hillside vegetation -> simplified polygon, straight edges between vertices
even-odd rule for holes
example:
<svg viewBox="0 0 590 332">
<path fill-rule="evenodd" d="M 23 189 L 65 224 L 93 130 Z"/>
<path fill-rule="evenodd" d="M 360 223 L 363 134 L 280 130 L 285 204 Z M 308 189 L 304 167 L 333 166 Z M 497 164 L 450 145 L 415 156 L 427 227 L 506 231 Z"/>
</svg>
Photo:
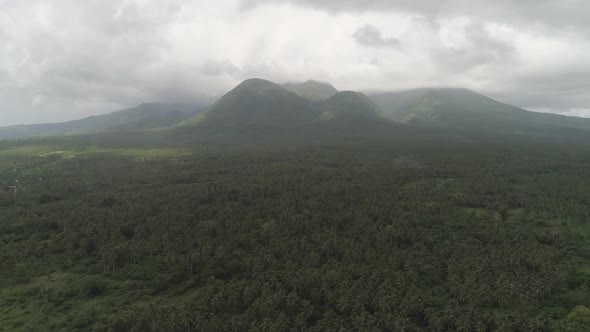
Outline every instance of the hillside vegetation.
<svg viewBox="0 0 590 332">
<path fill-rule="evenodd" d="M 123 110 L 116 112 L 103 115 L 89 117 L 77 120 L 59 123 L 24 125 L 5 127 L 0 127 L 0 139 L 9 139 L 35 137 L 73 135 L 115 131 L 152 129 L 173 126 L 191 117 L 202 110 L 199 105 L 171 104 L 143 104 L 136 107 Z"/>
<path fill-rule="evenodd" d="M 466 89 L 440 89 L 427 88 L 405 91 L 374 94 L 369 97 L 380 108 L 387 117 L 395 121 L 414 126 L 453 130 L 481 132 L 502 134 L 556 136 L 585 135 L 590 131 L 590 120 L 588 119 L 527 111 L 510 105 L 504 104 L 487 97 Z"/>
<path fill-rule="evenodd" d="M 324 101 L 314 101 L 298 95 L 277 84 L 270 81 L 259 79 L 251 79 L 243 82 L 225 95 L 206 111 L 186 121 L 184 125 L 195 127 L 197 129 L 202 128 L 220 130 L 255 127 L 261 130 L 282 128 L 280 129 L 309 127 L 321 122 L 336 122 L 341 125 L 348 124 L 346 128 L 350 129 L 367 121 L 389 123 L 386 119 L 381 116 L 377 107 L 364 94 L 356 92 L 338 92 Z"/>
<path fill-rule="evenodd" d="M 330 84 L 316 81 L 312 80 L 307 81 L 302 83 L 287 83 L 283 84 L 283 87 L 290 91 L 291 91 L 302 97 L 306 98 L 310 100 L 319 101 L 325 100 L 329 98 L 338 93 L 338 90 Z"/>
</svg>

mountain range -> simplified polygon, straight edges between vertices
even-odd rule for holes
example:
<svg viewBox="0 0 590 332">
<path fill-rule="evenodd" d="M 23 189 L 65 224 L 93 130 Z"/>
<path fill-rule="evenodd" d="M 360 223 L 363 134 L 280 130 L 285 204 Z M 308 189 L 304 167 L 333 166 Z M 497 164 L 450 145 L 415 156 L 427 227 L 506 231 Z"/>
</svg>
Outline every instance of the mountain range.
<svg viewBox="0 0 590 332">
<path fill-rule="evenodd" d="M 363 122 L 370 122 L 387 121 L 369 98 L 362 93 L 349 91 L 337 92 L 321 100 L 315 97 L 311 99 L 304 97 L 292 90 L 302 91 L 295 85 L 290 85 L 289 89 L 273 82 L 260 79 L 250 79 L 243 82 L 224 96 L 206 111 L 186 121 L 185 125 L 201 127 L 218 128 L 232 128 L 250 126 L 263 126 L 279 128 L 290 128 L 331 122 L 348 123 L 359 125 Z M 308 86 L 308 81 L 301 86 Z M 317 85 L 321 90 L 324 86 Z M 318 96 L 319 92 L 311 95 Z"/>
<path fill-rule="evenodd" d="M 590 119 L 551 114 L 533 112 L 503 103 L 466 89 L 438 88 L 425 88 L 393 92 L 370 93 L 366 94 L 352 91 L 339 91 L 330 84 L 311 80 L 301 83 L 286 83 L 282 85 L 262 79 L 248 79 L 237 86 L 211 105 L 161 104 L 146 104 L 112 113 L 61 123 L 0 127 L 0 139 L 49 136 L 58 136 L 174 127 L 197 131 L 221 133 L 228 130 L 294 129 L 308 127 L 329 126 L 343 131 L 352 130 L 370 130 L 377 127 L 398 127 L 432 129 L 447 131 L 510 135 L 553 136 L 590 135 Z"/>
<path fill-rule="evenodd" d="M 438 88 L 424 88 L 405 91 L 371 94 L 371 99 L 384 113 L 386 117 L 394 121 L 412 126 L 447 129 L 452 130 L 505 134 L 528 135 L 551 135 L 569 131 L 590 130 L 590 119 L 553 114 L 533 112 L 503 103 L 466 89 Z"/>
<path fill-rule="evenodd" d="M 32 137 L 60 136 L 119 131 L 138 130 L 161 128 L 175 125 L 193 116 L 204 109 L 205 105 L 180 104 L 146 103 L 138 106 L 103 115 L 92 116 L 77 120 L 59 123 L 54 123 L 10 126 L 6 127 L 0 127 L 0 139 L 8 139 Z"/>
</svg>

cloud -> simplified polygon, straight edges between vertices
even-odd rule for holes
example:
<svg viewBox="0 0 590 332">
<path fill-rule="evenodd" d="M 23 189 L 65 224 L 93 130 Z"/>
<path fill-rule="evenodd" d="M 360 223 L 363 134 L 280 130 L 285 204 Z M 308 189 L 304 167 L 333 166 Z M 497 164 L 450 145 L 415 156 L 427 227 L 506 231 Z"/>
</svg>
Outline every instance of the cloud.
<svg viewBox="0 0 590 332">
<path fill-rule="evenodd" d="M 354 32 L 353 36 L 356 41 L 361 45 L 365 46 L 380 47 L 391 47 L 400 48 L 400 43 L 398 39 L 392 38 L 384 38 L 381 32 L 378 28 L 373 25 L 369 24 L 365 24 Z"/>
<path fill-rule="evenodd" d="M 399 11 L 407 11 L 434 12 L 438 10 L 446 1 L 412 0 L 348 0 L 241 0 L 241 7 L 244 9 L 251 9 L 261 5 L 265 5 L 280 2 L 309 7 L 334 12 L 353 12 L 376 11 L 390 10 Z"/>
<path fill-rule="evenodd" d="M 432 52 L 433 61 L 439 64 L 439 67 L 446 71 L 456 72 L 458 71 L 462 72 L 469 71 L 482 66 L 501 65 L 505 65 L 516 60 L 517 56 L 515 48 L 510 42 L 497 39 L 491 36 L 487 30 L 483 25 L 475 23 L 467 23 L 463 29 L 462 34 L 463 42 L 458 46 L 443 46 L 439 49 Z"/>
<path fill-rule="evenodd" d="M 251 9 L 259 6 L 280 3 L 288 3 L 299 6 L 304 6 L 336 13 L 343 12 L 355 13 L 366 12 L 380 12 L 387 11 L 419 14 L 431 17 L 447 17 L 466 16 L 498 22 L 529 25 L 534 24 L 547 25 L 553 27 L 590 29 L 590 11 L 586 10 L 587 2 L 583 0 L 567 0 L 563 1 L 545 0 L 499 0 L 495 1 L 483 0 L 339 0 L 241 0 L 242 8 Z"/>
<path fill-rule="evenodd" d="M 342 89 L 363 90 L 405 89 L 421 86 L 459 86 L 473 89 L 517 106 L 567 113 L 590 109 L 590 97 L 587 86 L 590 64 L 590 12 L 581 0 L 553 1 L 546 0 L 498 1 L 470 0 L 330 0 L 217 0 L 213 3 L 202 0 L 86 0 L 52 0 L 0 1 L 0 125 L 68 120 L 119 109 L 150 101 L 193 102 L 218 96 L 248 77 L 260 77 L 278 81 L 303 81 L 312 77 L 329 82 Z"/>
<path fill-rule="evenodd" d="M 211 59 L 204 62 L 200 67 L 199 72 L 203 74 L 208 75 L 214 76 L 227 74 L 230 75 L 234 74 L 240 71 L 239 67 L 227 60 L 223 61 L 211 60 Z"/>
</svg>

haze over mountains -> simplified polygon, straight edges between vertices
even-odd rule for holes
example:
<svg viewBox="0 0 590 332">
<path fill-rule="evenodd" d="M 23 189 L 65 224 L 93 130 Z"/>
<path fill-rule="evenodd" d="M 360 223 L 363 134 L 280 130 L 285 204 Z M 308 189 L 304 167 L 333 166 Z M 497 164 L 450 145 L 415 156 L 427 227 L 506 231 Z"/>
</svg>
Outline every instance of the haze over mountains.
<svg viewBox="0 0 590 332">
<path fill-rule="evenodd" d="M 394 121 L 414 126 L 503 134 L 554 134 L 559 131 L 576 130 L 590 130 L 590 119 L 543 113 L 533 112 L 499 102 L 490 98 L 466 89 L 438 88 L 424 88 L 405 91 L 381 93 L 370 95 L 371 99 L 376 103 L 388 118 Z"/>
<path fill-rule="evenodd" d="M 359 125 L 367 121 L 388 121 L 383 118 L 375 105 L 362 93 L 349 91 L 343 92 L 337 92 L 334 88 L 326 90 L 326 85 L 307 82 L 300 85 L 289 85 L 288 88 L 266 80 L 258 79 L 251 79 L 243 82 L 216 102 L 208 111 L 198 115 L 187 121 L 187 125 L 218 128 L 225 128 L 251 126 L 268 126 L 288 128 L 316 124 L 329 121 L 342 122 Z M 305 91 L 303 95 L 310 94 L 312 98 L 302 97 L 301 91 Z M 318 88 L 316 92 L 313 87 Z M 293 90 L 300 92 L 296 94 Z"/>
<path fill-rule="evenodd" d="M 328 83 L 321 82 L 313 80 L 309 80 L 302 83 L 294 83 L 292 82 L 281 85 L 288 90 L 292 91 L 298 95 L 311 100 L 319 101 L 327 99 L 335 94 L 339 92 L 335 87 Z"/>
<path fill-rule="evenodd" d="M 92 133 L 177 127 L 219 131 L 243 128 L 299 128 L 309 126 L 324 126 L 339 127 L 341 131 L 400 125 L 441 130 L 495 134 L 556 136 L 590 134 L 590 119 L 532 112 L 499 102 L 466 89 L 436 88 L 426 88 L 403 91 L 366 94 L 350 91 L 340 92 L 330 84 L 311 80 L 301 83 L 286 83 L 282 85 L 262 79 L 250 79 L 241 83 L 212 105 L 160 104 L 143 104 L 136 107 L 108 114 L 62 123 L 15 126 L 0 128 L 0 139 L 87 134 Z"/>
<path fill-rule="evenodd" d="M 203 105 L 174 104 L 150 103 L 103 115 L 94 116 L 76 120 L 60 123 L 39 124 L 10 126 L 0 128 L 0 139 L 53 136 L 73 135 L 104 132 L 161 128 L 174 125 L 187 119 L 202 110 Z"/>
</svg>

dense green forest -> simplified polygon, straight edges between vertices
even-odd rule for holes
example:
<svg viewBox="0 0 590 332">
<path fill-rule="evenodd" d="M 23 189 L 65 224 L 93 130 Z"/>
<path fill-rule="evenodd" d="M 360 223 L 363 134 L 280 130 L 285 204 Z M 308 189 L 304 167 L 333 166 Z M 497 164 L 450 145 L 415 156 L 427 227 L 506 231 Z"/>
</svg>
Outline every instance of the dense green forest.
<svg viewBox="0 0 590 332">
<path fill-rule="evenodd" d="M 321 138 L 305 135 L 299 142 L 276 140 L 223 145 L 197 138 L 147 142 L 136 135 L 111 141 L 109 135 L 0 142 L 0 331 L 82 330 L 97 331 L 330 331 L 342 330 L 395 331 L 590 331 L 590 167 L 590 150 L 588 144 L 557 141 L 545 142 L 505 137 L 424 136 L 420 139 L 392 135 L 354 139 L 343 135 Z"/>
</svg>

